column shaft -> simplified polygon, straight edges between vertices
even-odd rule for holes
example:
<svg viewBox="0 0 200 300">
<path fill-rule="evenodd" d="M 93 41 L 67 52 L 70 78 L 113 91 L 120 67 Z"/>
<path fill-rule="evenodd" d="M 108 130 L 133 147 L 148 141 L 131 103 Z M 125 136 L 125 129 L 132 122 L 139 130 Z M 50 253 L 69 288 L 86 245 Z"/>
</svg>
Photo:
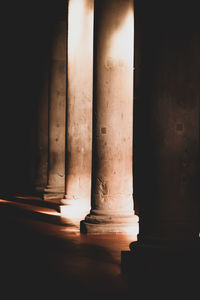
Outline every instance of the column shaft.
<svg viewBox="0 0 200 300">
<path fill-rule="evenodd" d="M 95 43 L 94 47 L 95 51 L 94 56 L 94 92 L 93 115 L 93 151 L 92 196 L 92 207 L 90 215 L 86 216 L 84 224 L 86 231 L 98 233 L 105 232 L 125 232 L 131 223 L 132 229 L 136 231 L 137 218 L 134 214 L 133 203 L 133 176 L 132 171 L 133 159 L 133 42 L 134 33 L 133 10 L 133 1 L 120 1 L 112 0 L 110 1 L 95 1 L 95 16 L 94 39 Z"/>
<path fill-rule="evenodd" d="M 44 199 L 62 199 L 64 194 L 65 180 L 65 119 L 66 111 L 65 113 L 66 101 L 66 24 L 65 20 L 56 20 L 53 26 L 52 43 L 52 52 L 50 62 L 49 92 L 49 149 L 48 172 L 48 184 L 45 190 Z"/>
<path fill-rule="evenodd" d="M 170 20 L 154 12 L 155 5 L 148 9 L 156 19 L 152 19 L 151 14 L 144 15 L 142 5 L 138 4 L 136 10 L 140 24 L 142 45 L 141 52 L 143 71 L 140 84 L 143 88 L 140 93 L 142 103 L 138 110 L 134 109 L 139 121 L 138 133 L 142 136 L 138 140 L 136 157 L 142 156 L 138 165 L 141 169 L 138 182 L 138 196 L 140 200 L 140 229 L 139 240 L 150 242 L 165 242 L 169 243 L 174 241 L 187 242 L 198 239 L 199 197 L 199 106 L 196 96 L 199 88 L 196 82 L 195 67 L 192 71 L 190 66 L 194 64 L 197 58 L 195 39 L 195 35 L 192 24 L 185 26 L 184 19 L 180 19 L 181 29 L 177 28 L 175 11 L 169 11 Z M 145 132 L 141 132 L 141 122 L 146 122 Z M 194 41 L 189 44 L 184 43 L 191 36 Z M 179 40 L 176 40 L 177 31 L 180 36 Z M 147 20 L 149 24 L 148 30 L 146 24 Z M 162 30 L 163 36 L 159 37 Z M 156 28 L 159 22 L 160 28 Z M 185 76 L 186 72 L 190 79 Z M 144 107 L 147 113 L 144 114 Z M 146 141 L 146 148 L 143 141 Z M 145 161 L 144 165 L 141 160 Z"/>
<path fill-rule="evenodd" d="M 36 163 L 35 177 L 34 184 L 34 188 L 36 193 L 43 194 L 45 188 L 47 184 L 48 157 L 48 59 L 46 59 L 44 66 L 44 76 L 43 74 L 42 80 L 43 84 L 41 88 L 41 93 L 39 97 L 39 100 L 37 112 L 37 139 L 36 144 L 37 142 Z M 49 55 L 46 56 L 49 57 Z"/>
<path fill-rule="evenodd" d="M 196 40 L 200 33 L 193 31 L 196 27 L 193 8 L 184 7 L 178 25 L 177 18 L 179 6 L 174 5 L 174 10 L 167 6 L 163 9 L 162 4 L 149 2 L 145 11 L 142 1 L 138 1 L 135 10 L 141 35 L 141 78 L 140 103 L 135 110 L 139 124 L 134 124 L 137 131 L 137 150 L 135 154 L 137 161 L 137 180 L 137 194 L 139 205 L 139 215 L 140 219 L 138 241 L 130 244 L 131 252 L 123 252 L 122 261 L 126 265 L 126 269 L 130 271 L 132 280 L 137 279 L 141 285 L 147 284 L 155 286 L 155 282 L 162 285 L 162 290 L 169 289 L 170 293 L 174 292 L 173 287 L 178 288 L 178 292 L 185 290 L 189 283 L 195 286 L 196 271 L 200 264 L 199 255 L 200 243 L 199 234 L 200 230 L 199 225 L 200 208 L 199 201 L 199 101 L 197 97 L 199 86 L 196 75 L 200 68 L 196 64 L 198 58 L 199 44 Z M 185 24 L 185 17 L 191 15 L 191 23 Z M 140 125 L 144 123 L 142 131 Z"/>
<path fill-rule="evenodd" d="M 93 24 L 94 4 L 94 0 L 70 0 L 68 8 L 68 81 L 67 104 L 67 130 L 66 135 L 67 139 L 66 176 L 66 195 L 62 202 L 66 204 L 78 205 L 77 209 L 85 209 L 84 213 L 90 209 L 91 185 L 92 136 L 92 118 L 93 66 Z"/>
</svg>

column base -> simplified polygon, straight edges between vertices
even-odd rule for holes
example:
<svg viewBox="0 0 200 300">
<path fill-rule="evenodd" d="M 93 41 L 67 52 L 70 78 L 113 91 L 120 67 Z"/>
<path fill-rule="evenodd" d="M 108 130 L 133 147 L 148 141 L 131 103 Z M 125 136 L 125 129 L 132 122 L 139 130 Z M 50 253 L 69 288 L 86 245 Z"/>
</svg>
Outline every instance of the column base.
<svg viewBox="0 0 200 300">
<path fill-rule="evenodd" d="M 133 213 L 126 215 L 128 216 L 124 215 L 123 216 L 110 214 L 102 215 L 96 215 L 91 213 L 85 217 L 85 220 L 81 221 L 81 228 L 80 228 L 82 233 L 97 234 L 106 234 L 121 233 L 125 233 L 137 235 L 138 233 L 138 216 L 134 215 L 134 213 Z"/>
<path fill-rule="evenodd" d="M 148 291 L 148 296 L 155 296 L 159 295 L 159 299 L 163 299 L 163 294 L 171 299 L 175 299 L 175 293 L 180 300 L 180 295 L 186 296 L 185 295 L 188 291 L 191 299 L 191 293 L 196 292 L 199 286 L 198 281 L 199 280 L 197 274 L 199 273 L 200 263 L 199 250 L 200 252 L 200 241 L 194 241 L 190 243 L 185 242 L 159 243 L 157 240 L 157 243 L 149 244 L 138 242 L 134 242 L 130 244 L 131 251 L 121 251 L 121 266 L 122 270 L 127 276 L 128 282 L 131 288 L 134 284 L 134 293 L 141 297 L 146 295 L 146 291 Z"/>
<path fill-rule="evenodd" d="M 47 186 L 44 190 L 42 197 L 44 199 L 42 200 L 49 201 L 57 203 L 61 203 L 61 199 L 62 200 L 64 196 L 64 192 L 63 187 L 55 187 Z"/>
<path fill-rule="evenodd" d="M 34 187 L 34 191 L 37 193 L 40 193 L 44 192 L 45 188 L 46 187 L 41 185 L 37 185 Z"/>
<path fill-rule="evenodd" d="M 80 199 L 73 196 L 69 197 L 71 196 L 65 195 L 64 196 L 61 201 L 61 202 L 64 206 L 67 205 L 72 205 L 78 201 L 79 203 Z"/>
<path fill-rule="evenodd" d="M 81 198 L 69 197 L 65 195 L 65 198 L 60 200 L 61 205 L 60 206 L 60 211 L 63 218 L 69 219 L 73 222 L 78 223 L 80 227 L 80 221 L 85 217 L 85 215 L 89 213 L 90 209 L 90 203 L 88 200 L 88 199 Z"/>
<path fill-rule="evenodd" d="M 44 193 L 45 187 L 37 186 L 32 190 L 32 194 L 35 196 L 37 196 L 43 199 L 43 195 Z"/>
</svg>

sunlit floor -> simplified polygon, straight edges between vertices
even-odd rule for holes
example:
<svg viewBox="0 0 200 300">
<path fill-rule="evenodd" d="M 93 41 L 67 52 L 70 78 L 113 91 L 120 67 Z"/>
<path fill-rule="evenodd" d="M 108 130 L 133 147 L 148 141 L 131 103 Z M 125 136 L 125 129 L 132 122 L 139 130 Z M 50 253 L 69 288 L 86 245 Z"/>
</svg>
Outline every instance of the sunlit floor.
<svg viewBox="0 0 200 300">
<path fill-rule="evenodd" d="M 46 299 L 50 296 L 55 295 L 57 300 L 61 296 L 65 299 L 74 299 L 74 297 L 80 295 L 79 299 L 85 296 L 97 299 L 103 299 L 104 296 L 118 296 L 118 299 L 124 299 L 129 296 L 129 290 L 125 276 L 121 271 L 121 250 L 129 250 L 129 245 L 132 241 L 136 240 L 136 236 L 119 234 L 113 235 L 88 235 L 80 234 L 78 225 L 68 221 L 62 222 L 59 214 L 55 209 L 40 206 L 27 199 L 15 201 L 7 201 L 2 199 L 0 202 L 0 219 L 1 237 L 0 257 L 1 287 L 5 289 L 7 296 L 13 294 L 17 297 L 28 297 L 33 296 L 39 299 Z"/>
</svg>

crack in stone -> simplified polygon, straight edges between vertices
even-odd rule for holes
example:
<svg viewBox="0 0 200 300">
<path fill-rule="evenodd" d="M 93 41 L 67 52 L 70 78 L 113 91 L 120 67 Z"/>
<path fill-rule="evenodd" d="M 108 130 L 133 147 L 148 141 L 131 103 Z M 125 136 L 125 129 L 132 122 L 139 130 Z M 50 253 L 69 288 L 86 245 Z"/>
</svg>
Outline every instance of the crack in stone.
<svg viewBox="0 0 200 300">
<path fill-rule="evenodd" d="M 103 197 L 103 195 L 107 195 L 108 194 L 108 190 L 107 185 L 102 179 L 98 177 L 97 180 L 98 188 L 97 186 L 98 193 L 102 195 Z"/>
</svg>

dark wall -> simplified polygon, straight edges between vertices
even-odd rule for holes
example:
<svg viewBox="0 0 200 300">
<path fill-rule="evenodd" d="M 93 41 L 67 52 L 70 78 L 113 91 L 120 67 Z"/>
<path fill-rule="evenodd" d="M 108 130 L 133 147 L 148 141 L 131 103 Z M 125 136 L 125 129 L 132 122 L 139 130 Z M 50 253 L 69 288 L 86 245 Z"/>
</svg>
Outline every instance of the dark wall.
<svg viewBox="0 0 200 300">
<path fill-rule="evenodd" d="M 0 111 L 1 115 L 0 122 L 0 134 L 1 138 L 0 155 L 0 191 L 29 190 L 33 175 L 31 173 L 34 168 L 35 160 L 35 152 L 37 148 L 37 139 L 35 135 L 37 131 L 37 117 L 40 94 L 43 87 L 44 74 L 48 65 L 46 62 L 50 53 L 51 43 L 51 33 L 53 29 L 53 25 L 65 8 L 65 1 L 45 0 L 41 1 L 38 0 L 34 1 L 10 1 L 2 7 L 3 14 L 1 44 L 3 49 L 1 69 L 3 81 L 0 103 Z"/>
<path fill-rule="evenodd" d="M 145 216 L 150 223 L 157 218 L 182 220 L 194 218 L 198 219 L 199 187 L 199 110 L 200 88 L 199 82 L 200 74 L 200 24 L 197 5 L 192 1 L 185 4 L 179 1 L 136 1 L 135 6 L 136 39 L 136 43 L 135 96 L 135 181 L 134 187 L 136 203 L 140 206 L 141 220 Z"/>
</svg>

